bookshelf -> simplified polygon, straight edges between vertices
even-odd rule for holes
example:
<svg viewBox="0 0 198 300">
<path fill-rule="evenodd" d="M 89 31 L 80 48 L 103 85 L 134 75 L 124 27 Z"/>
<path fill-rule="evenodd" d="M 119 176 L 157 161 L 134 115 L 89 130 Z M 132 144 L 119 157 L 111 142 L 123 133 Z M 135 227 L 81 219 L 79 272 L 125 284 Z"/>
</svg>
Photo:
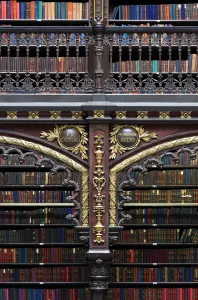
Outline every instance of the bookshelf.
<svg viewBox="0 0 198 300">
<path fill-rule="evenodd" d="M 196 192 L 197 184 L 193 185 L 192 183 L 197 181 L 196 177 L 197 171 L 197 162 L 196 147 L 192 148 L 185 147 L 181 149 L 177 149 L 158 154 L 158 156 L 152 156 L 140 161 L 126 170 L 117 175 L 118 187 L 118 225 L 123 225 L 123 230 L 120 234 L 120 240 L 111 246 L 114 256 L 113 262 L 111 265 L 111 287 L 116 289 L 111 289 L 109 293 L 109 300 L 113 297 L 116 299 L 146 299 L 168 299 L 169 295 L 173 299 L 177 299 L 181 294 L 181 299 L 196 299 L 197 295 L 197 267 L 196 262 L 198 253 L 197 250 L 197 230 L 198 226 L 197 221 L 197 196 Z"/>
<path fill-rule="evenodd" d="M 23 299 L 48 299 L 53 299 L 65 296 L 72 300 L 77 299 L 89 299 L 86 289 L 88 285 L 87 266 L 85 259 L 86 247 L 84 243 L 78 241 L 78 237 L 73 225 L 78 223 L 79 213 L 80 208 L 77 204 L 76 199 L 80 202 L 79 195 L 81 180 L 80 175 L 65 166 L 60 165 L 46 157 L 40 156 L 35 153 L 13 148 L 1 148 L 0 161 L 1 192 L 0 193 L 1 200 L 0 209 L 0 240 L 1 244 L 0 253 L 0 299 L 19 299 L 23 296 Z M 72 223 L 72 218 L 66 218 L 71 214 L 75 215 L 73 217 L 76 222 Z M 68 197 L 74 200 L 68 201 Z M 67 181 L 66 185 L 63 180 Z"/>
<path fill-rule="evenodd" d="M 11 153 L 6 165 L 0 153 L 0 179 L 4 180 L 0 187 L 0 195 L 3 200 L 0 204 L 0 241 L 3 245 L 0 249 L 0 300 L 113 300 L 198 300 L 198 262 L 197 180 L 198 160 L 195 152 L 173 149 L 173 157 L 162 156 L 159 164 L 149 156 L 149 162 L 141 161 L 142 170 L 125 170 L 116 175 L 116 222 L 108 232 L 109 176 L 109 170 L 129 156 L 128 152 L 118 155 L 114 161 L 109 158 L 109 136 L 112 124 L 152 123 L 157 125 L 165 123 L 170 127 L 169 120 L 156 117 L 162 112 L 176 122 L 186 124 L 195 131 L 193 123 L 197 118 L 196 112 L 186 111 L 195 109 L 190 102 L 177 113 L 162 105 L 153 111 L 139 103 L 132 107 L 139 95 L 145 96 L 145 101 L 160 103 L 161 99 L 180 99 L 181 95 L 191 99 L 198 94 L 198 8 L 191 12 L 191 1 L 164 1 L 160 4 L 155 0 L 150 3 L 144 0 L 134 2 L 130 17 L 129 0 L 117 1 L 96 0 L 84 1 L 14 1 L 0 1 L 0 93 L 5 101 L 9 95 L 12 103 L 17 99 L 30 99 L 32 112 L 21 106 L 21 111 L 14 113 L 14 118 L 10 117 L 8 112 L 0 112 L 4 122 L 13 129 L 15 123 L 25 132 L 22 124 L 32 124 L 26 131 L 39 141 L 40 131 L 34 131 L 33 124 L 40 125 L 75 124 L 86 125 L 89 148 L 86 153 L 88 160 L 83 160 L 73 152 L 60 148 L 60 153 L 65 153 L 84 166 L 89 174 L 89 190 L 83 191 L 81 174 L 68 167 L 71 174 L 71 180 L 77 184 L 80 192 L 72 182 L 65 187 L 61 181 L 67 174 L 62 168 L 54 176 L 48 175 L 52 170 L 49 161 L 42 166 L 35 165 L 32 156 L 24 163 L 16 162 L 16 153 Z M 89 204 L 86 217 L 90 222 L 81 227 L 82 212 L 80 205 L 82 193 L 86 194 Z M 97 172 L 102 184 L 102 197 L 96 182 L 91 182 Z M 53 150 L 59 147 L 55 139 L 49 146 L 50 140 L 45 140 L 42 145 L 47 145 Z M 76 202 L 63 202 L 68 196 L 74 197 L 76 190 L 77 194 Z M 143 109 L 149 118 L 138 117 Z M 37 98 L 43 105 L 33 107 Z M 130 102 L 130 111 L 125 111 Z M 96 146 L 96 131 L 99 142 Z M 70 111 L 64 108 L 70 104 Z M 176 154 L 179 161 L 173 160 Z"/>
</svg>

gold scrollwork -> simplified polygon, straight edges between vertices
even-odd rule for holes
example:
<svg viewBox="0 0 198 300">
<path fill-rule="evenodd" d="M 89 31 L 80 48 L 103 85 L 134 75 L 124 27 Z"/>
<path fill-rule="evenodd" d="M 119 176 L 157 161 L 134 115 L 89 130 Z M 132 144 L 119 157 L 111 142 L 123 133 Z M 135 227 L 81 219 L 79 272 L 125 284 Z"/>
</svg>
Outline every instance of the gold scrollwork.
<svg viewBox="0 0 198 300">
<path fill-rule="evenodd" d="M 114 125 L 113 128 L 112 132 L 110 134 L 110 146 L 111 144 L 110 150 L 111 154 L 110 155 L 110 159 L 114 159 L 117 157 L 118 151 L 121 155 L 122 154 L 127 150 L 131 150 L 139 145 L 141 139 L 142 140 L 145 142 L 149 142 L 151 139 L 155 139 L 158 138 L 156 133 L 154 132 L 149 132 L 144 130 L 143 126 L 129 125 Z M 135 142 L 134 141 L 130 147 L 122 146 L 118 140 L 118 135 L 121 130 L 125 128 L 130 129 L 134 131 L 133 134 L 136 134 L 136 138 L 133 137 Z"/>
<path fill-rule="evenodd" d="M 198 136 L 190 136 L 192 137 L 188 137 L 174 140 L 169 142 L 163 143 L 143 151 L 142 151 L 135 155 L 131 156 L 115 166 L 110 170 L 110 176 L 109 199 L 110 203 L 109 212 L 110 226 L 115 226 L 116 224 L 116 198 L 117 194 L 116 179 L 116 174 L 128 167 L 132 164 L 137 162 L 151 155 L 153 155 L 162 151 L 166 150 L 185 145 L 188 145 L 198 143 Z"/>
<path fill-rule="evenodd" d="M 72 153 L 76 154 L 80 153 L 82 159 L 88 159 L 87 152 L 88 148 L 87 147 L 88 140 L 87 136 L 88 136 L 87 132 L 85 130 L 85 126 L 81 125 L 65 125 L 59 126 L 55 125 L 54 131 L 45 132 L 41 132 L 40 137 L 44 139 L 47 139 L 47 141 L 52 142 L 56 140 L 57 140 L 59 145 L 67 150 L 71 151 Z M 64 130 L 69 130 L 69 129 L 73 130 L 76 135 L 74 135 L 70 134 L 70 146 L 65 145 L 65 143 L 63 143 L 63 139 L 65 139 L 65 137 L 60 138 L 60 137 Z M 67 143 L 68 141 L 68 136 L 66 136 Z"/>
<path fill-rule="evenodd" d="M 104 189 L 106 182 L 104 174 L 103 162 L 103 158 L 104 152 L 102 149 L 104 144 L 103 138 L 104 140 L 104 136 L 100 134 L 95 135 L 95 140 L 94 144 L 96 145 L 95 158 L 96 156 L 96 164 L 94 172 L 93 183 L 93 187 L 96 189 L 97 193 L 93 196 L 96 200 L 96 204 L 93 209 L 93 211 L 96 217 L 97 222 L 95 226 L 93 227 L 93 231 L 96 237 L 94 241 L 96 243 L 101 244 L 99 243 L 104 243 L 103 234 L 105 231 L 105 227 L 102 223 L 102 217 L 105 211 L 105 207 L 102 205 L 105 197 L 102 193 L 103 188 Z"/>
<path fill-rule="evenodd" d="M 75 170 L 79 171 L 82 175 L 82 225 L 84 226 L 88 226 L 88 214 L 89 210 L 88 205 L 88 174 L 87 169 L 74 160 L 63 154 L 50 148 L 37 143 L 32 142 L 25 140 L 22 139 L 5 136 L 0 136 L 0 143 L 5 144 L 15 145 L 21 147 L 38 152 L 45 155 L 52 157 L 57 160 L 70 166 Z"/>
</svg>

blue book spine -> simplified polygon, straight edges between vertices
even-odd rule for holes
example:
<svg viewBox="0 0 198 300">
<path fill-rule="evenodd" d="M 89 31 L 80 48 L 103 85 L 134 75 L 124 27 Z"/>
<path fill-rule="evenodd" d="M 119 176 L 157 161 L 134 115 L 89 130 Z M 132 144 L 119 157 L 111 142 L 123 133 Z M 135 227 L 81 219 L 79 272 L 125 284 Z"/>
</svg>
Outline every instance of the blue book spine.
<svg viewBox="0 0 198 300">
<path fill-rule="evenodd" d="M 181 4 L 181 19 L 184 20 L 185 20 L 185 9 L 184 4 Z"/>
<path fill-rule="evenodd" d="M 19 4 L 20 10 L 20 19 L 25 19 L 25 3 L 24 2 L 20 2 Z"/>
</svg>

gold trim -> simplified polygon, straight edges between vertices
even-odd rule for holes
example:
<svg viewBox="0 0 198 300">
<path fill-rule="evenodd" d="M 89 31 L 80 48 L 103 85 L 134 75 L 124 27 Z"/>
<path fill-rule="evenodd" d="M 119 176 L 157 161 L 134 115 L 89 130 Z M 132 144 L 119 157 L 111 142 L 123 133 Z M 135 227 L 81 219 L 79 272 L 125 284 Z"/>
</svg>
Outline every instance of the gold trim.
<svg viewBox="0 0 198 300">
<path fill-rule="evenodd" d="M 7 119 L 17 119 L 17 111 L 8 111 L 6 112 L 7 114 Z"/>
<path fill-rule="evenodd" d="M 88 204 L 88 173 L 86 168 L 81 165 L 76 161 L 61 153 L 45 146 L 25 140 L 6 136 L 0 136 L 0 143 L 8 144 L 26 148 L 30 149 L 48 156 L 52 157 L 57 160 L 67 164 L 82 174 L 82 225 L 84 226 L 88 226 L 88 209 L 89 211 Z"/>
<path fill-rule="evenodd" d="M 50 118 L 53 119 L 60 119 L 61 117 L 61 111 L 50 111 Z"/>
<path fill-rule="evenodd" d="M 116 225 L 116 198 L 117 192 L 116 181 L 116 177 L 117 173 L 121 171 L 132 164 L 137 162 L 149 156 L 165 150 L 185 145 L 188 145 L 198 143 L 198 136 L 191 136 L 193 137 L 181 138 L 183 139 L 178 139 L 168 142 L 163 143 L 151 148 L 144 150 L 133 156 L 131 156 L 115 166 L 110 170 L 110 185 L 109 189 L 110 205 L 109 210 L 110 226 L 112 226 Z"/>
<path fill-rule="evenodd" d="M 48 142 L 52 142 L 56 140 L 57 140 L 59 145 L 63 148 L 67 150 L 72 152 L 72 153 L 76 154 L 80 153 L 82 159 L 88 159 L 87 152 L 88 148 L 87 147 L 88 140 L 87 136 L 88 136 L 87 132 L 85 130 L 85 126 L 81 125 L 65 125 L 59 126 L 55 125 L 54 131 L 51 131 L 51 129 L 48 133 L 43 131 L 42 131 L 40 135 L 40 138 L 47 139 Z M 67 147 L 61 143 L 60 138 L 59 138 L 62 131 L 66 129 L 74 129 L 79 132 L 80 138 L 79 143 L 75 146 L 71 147 Z"/>
<path fill-rule="evenodd" d="M 82 111 L 72 111 L 72 119 L 82 119 Z"/>
<path fill-rule="evenodd" d="M 162 119 L 169 119 L 170 117 L 170 111 L 160 111 L 159 114 L 159 118 Z"/>
<path fill-rule="evenodd" d="M 97 119 L 105 118 L 105 114 L 104 116 L 105 112 L 104 110 L 94 110 L 93 113 L 93 118 L 99 118 Z"/>
<path fill-rule="evenodd" d="M 147 119 L 148 117 L 148 111 L 137 111 L 137 119 Z"/>
<path fill-rule="evenodd" d="M 29 111 L 28 114 L 29 114 L 28 118 L 31 119 L 39 119 L 39 111 Z"/>
<path fill-rule="evenodd" d="M 94 172 L 93 182 L 93 186 L 96 190 L 97 191 L 95 195 L 94 196 L 96 204 L 93 208 L 93 211 L 96 217 L 96 224 L 93 228 L 93 233 L 95 234 L 95 238 L 94 242 L 100 244 L 100 243 L 104 243 L 103 235 L 105 232 L 105 227 L 102 223 L 102 218 L 105 212 L 105 207 L 102 205 L 105 197 L 102 192 L 105 186 L 106 182 L 105 175 L 104 177 L 103 159 L 104 151 L 102 150 L 104 143 L 104 136 L 100 134 L 95 135 L 95 140 L 94 144 L 96 145 L 96 151 L 94 151 L 96 159 L 96 164 Z"/>
<path fill-rule="evenodd" d="M 116 111 L 116 119 L 125 119 L 126 117 L 126 111 Z"/>
<path fill-rule="evenodd" d="M 113 128 L 112 132 L 110 134 L 110 146 L 111 144 L 110 150 L 111 154 L 110 155 L 110 159 L 114 159 L 116 158 L 118 153 L 122 154 L 126 152 L 127 150 L 131 150 L 135 148 L 139 145 L 139 144 L 142 139 L 144 142 L 148 142 L 152 139 L 154 139 L 158 138 L 156 133 L 154 132 L 149 133 L 148 131 L 145 131 L 143 126 L 131 125 L 114 125 Z M 137 134 L 137 140 L 135 144 L 133 146 L 129 147 L 125 147 L 119 143 L 117 136 L 118 136 L 119 131 L 123 129 L 124 128 L 129 128 L 134 130 Z"/>
<path fill-rule="evenodd" d="M 181 113 L 181 119 L 190 119 L 191 117 L 191 113 L 193 112 L 189 111 L 183 111 L 179 112 Z"/>
</svg>

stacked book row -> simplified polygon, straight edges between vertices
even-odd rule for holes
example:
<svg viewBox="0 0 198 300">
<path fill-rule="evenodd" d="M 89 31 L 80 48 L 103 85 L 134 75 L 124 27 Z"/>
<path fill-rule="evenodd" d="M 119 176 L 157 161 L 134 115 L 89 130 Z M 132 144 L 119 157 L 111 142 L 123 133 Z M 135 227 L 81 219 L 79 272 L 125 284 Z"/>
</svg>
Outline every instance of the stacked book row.
<svg viewBox="0 0 198 300">
<path fill-rule="evenodd" d="M 117 266 L 115 271 L 111 272 L 111 280 L 115 282 L 115 281 L 120 282 L 175 282 L 192 282 L 197 281 L 198 277 L 198 267 L 191 267 L 187 268 L 181 267 L 168 267 L 154 268 L 156 267 L 150 268 L 137 267 L 133 268 L 128 267 L 126 268 L 118 268 Z"/>
<path fill-rule="evenodd" d="M 138 229 L 136 230 L 126 230 L 122 232 L 121 233 L 121 238 L 122 242 L 127 243 L 179 243 L 197 243 L 198 241 L 198 230 L 196 229 L 183 229 L 185 230 L 177 229 Z"/>
<path fill-rule="evenodd" d="M 112 289 L 109 293 L 107 300 L 113 300 L 111 299 L 118 300 L 167 300 L 194 300 L 198 299 L 198 289 L 196 288 L 123 288 L 119 289 L 115 288 L 117 289 Z"/>
<path fill-rule="evenodd" d="M 114 8 L 110 14 L 110 19 L 129 20 L 198 20 L 198 3 L 189 3 L 187 4 L 163 4 L 157 5 L 159 4 L 137 5 L 121 5 Z"/>
<path fill-rule="evenodd" d="M 137 203 L 198 203 L 198 190 L 196 189 L 189 189 L 187 190 L 182 188 L 177 190 L 170 189 L 169 190 L 167 186 L 167 190 L 152 189 L 148 188 L 148 190 L 137 190 L 126 193 Z"/>
<path fill-rule="evenodd" d="M 195 207 L 181 207 L 183 208 L 173 207 L 152 208 L 148 208 L 144 208 L 130 209 L 130 214 L 132 218 L 129 223 L 127 220 L 127 224 L 177 224 L 198 224 L 197 212 L 197 208 Z"/>
<path fill-rule="evenodd" d="M 75 282 L 80 282 L 84 281 L 86 282 L 88 280 L 87 275 L 87 268 L 79 266 L 73 266 L 71 267 L 59 267 L 47 268 L 43 267 L 39 268 L 23 269 L 14 268 L 6 269 L 1 269 L 0 272 L 0 281 L 3 282 L 44 282 L 42 281 L 49 282 L 70 282 L 68 281 Z"/>
<path fill-rule="evenodd" d="M 59 58 L 53 57 L 38 57 L 40 58 L 32 57 L 9 57 L 11 58 L 5 57 L 1 57 L 0 60 L 0 72 L 7 72 L 8 70 L 8 60 L 9 58 L 10 71 L 13 72 L 28 72 L 26 71 L 33 72 L 78 72 L 85 72 L 86 58 L 84 57 L 57 57 Z"/>
<path fill-rule="evenodd" d="M 137 249 L 129 250 L 125 249 L 119 250 L 114 250 L 113 253 L 113 262 L 118 263 L 197 263 L 198 259 L 198 248 L 181 248 L 174 248 L 174 245 L 173 248 L 169 249 Z M 124 238 L 121 242 L 125 242 Z"/>
<path fill-rule="evenodd" d="M 42 19 L 46 20 L 63 19 L 77 20 L 88 19 L 89 11 L 89 6 L 88 2 L 83 3 L 71 2 L 49 2 L 41 1 L 19 2 L 16 0 L 10 1 L 0 1 L 0 19 L 31 19 Z"/>
<path fill-rule="evenodd" d="M 175 60 L 167 61 L 169 60 L 159 62 L 159 60 L 155 60 L 149 61 L 145 60 L 137 61 L 125 61 L 113 63 L 112 70 L 113 68 L 113 72 L 130 72 L 134 73 L 145 72 L 159 73 L 157 72 L 169 72 L 173 73 L 178 72 L 197 72 L 197 54 L 191 54 L 189 60 Z"/>
<path fill-rule="evenodd" d="M 30 300 L 57 300 L 61 299 L 78 300 L 76 299 L 84 300 L 88 300 L 88 293 L 86 289 L 69 289 L 65 288 L 57 289 L 30 289 L 20 288 L 16 289 L 10 288 L 3 288 L 5 289 L 0 289 L 0 300 Z"/>
<path fill-rule="evenodd" d="M 84 260 L 87 249 L 81 248 L 12 248 L 14 249 L 6 248 L 0 248 L 0 263 L 59 263 L 84 262 Z"/>
</svg>

